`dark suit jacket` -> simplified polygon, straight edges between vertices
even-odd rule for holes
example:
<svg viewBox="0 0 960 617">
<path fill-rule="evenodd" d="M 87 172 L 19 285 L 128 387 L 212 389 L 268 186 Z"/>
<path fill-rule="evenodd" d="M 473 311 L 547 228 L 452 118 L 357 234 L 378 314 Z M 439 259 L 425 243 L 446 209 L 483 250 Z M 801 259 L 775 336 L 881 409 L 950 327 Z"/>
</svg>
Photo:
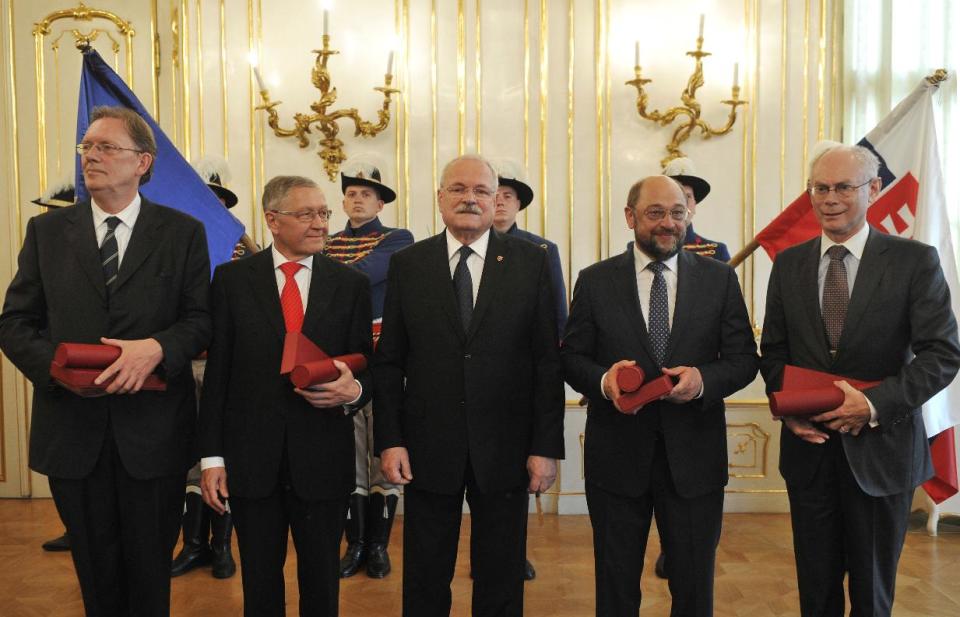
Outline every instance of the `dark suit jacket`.
<svg viewBox="0 0 960 617">
<path fill-rule="evenodd" d="M 388 447 L 405 446 L 410 454 L 414 487 L 427 491 L 452 495 L 462 489 L 468 459 L 481 492 L 513 490 L 528 483 L 526 461 L 529 454 L 562 459 L 564 398 L 557 339 L 556 320 L 546 252 L 531 243 L 491 231 L 481 280 L 469 331 L 464 332 L 450 275 L 445 232 L 394 253 L 390 265 L 381 337 L 375 353 L 374 435 L 377 453 Z"/>
<path fill-rule="evenodd" d="M 556 244 L 542 237 L 525 230 L 519 229 L 515 223 L 506 233 L 510 235 L 524 239 L 537 245 L 547 251 L 550 268 L 551 283 L 553 287 L 554 298 L 557 316 L 558 332 L 561 337 L 565 329 L 568 316 L 568 306 L 566 290 L 559 250 Z"/>
<path fill-rule="evenodd" d="M 203 226 L 193 218 L 144 199 L 108 303 L 89 201 L 36 216 L 29 221 L 16 275 L 9 286 L 0 323 L 0 347 L 34 385 L 29 466 L 40 473 L 67 479 L 83 478 L 91 471 L 99 455 L 109 420 L 124 467 L 134 477 L 144 479 L 185 472 L 191 466 L 196 406 L 190 360 L 206 348 L 212 331 L 208 311 L 209 263 Z M 102 336 L 121 339 L 155 338 L 162 345 L 164 357 L 160 369 L 168 383 L 168 391 L 83 399 L 51 383 L 49 369 L 55 347 L 60 342 L 99 343 Z"/>
<path fill-rule="evenodd" d="M 724 487 L 728 479 L 724 398 L 750 383 L 756 375 L 758 362 L 753 334 L 735 271 L 723 262 L 682 251 L 678 254 L 678 289 L 665 366 L 693 366 L 699 368 L 704 384 L 703 397 L 681 405 L 659 401 L 647 405 L 634 416 L 622 415 L 600 391 L 602 375 L 618 360 L 634 360 L 649 378 L 659 375 L 639 301 L 632 247 L 625 253 L 600 262 L 583 270 L 578 278 L 561 351 L 567 382 L 589 399 L 585 441 L 585 479 L 610 492 L 635 497 L 648 490 L 657 431 L 661 430 L 672 477 L 678 494 L 692 498 Z"/>
<path fill-rule="evenodd" d="M 885 496 L 910 490 L 931 476 L 932 470 L 920 406 L 952 380 L 960 365 L 956 322 L 951 310 L 949 292 L 934 247 L 871 230 L 852 291 L 838 353 L 831 359 L 821 315 L 817 277 L 820 258 L 820 237 L 783 251 L 775 260 L 769 284 L 763 330 L 761 370 L 769 392 L 779 390 L 785 363 L 866 380 L 882 380 L 882 384 L 865 392 L 878 411 L 878 428 L 864 427 L 859 436 L 841 435 L 847 460 L 860 487 L 871 496 Z M 781 430 L 780 471 L 789 485 L 803 487 L 811 480 L 825 448 L 804 442 L 784 426 Z"/>
<path fill-rule="evenodd" d="M 316 409 L 294 392 L 289 377 L 279 375 L 285 330 L 271 251 L 269 247 L 248 258 L 220 265 L 216 269 L 211 290 L 211 308 L 214 319 L 214 334 L 207 361 L 200 410 L 200 457 L 224 456 L 231 495 L 257 499 L 269 495 L 278 481 L 282 457 L 286 455 L 293 487 L 303 500 L 332 499 L 347 496 L 354 486 L 353 418 L 341 408 Z M 354 353 L 371 354 L 371 306 L 369 284 L 365 275 L 324 256 L 315 255 L 302 332 L 330 356 Z M 364 390 L 360 405 L 369 400 L 372 389 L 367 370 L 356 376 Z"/>
</svg>

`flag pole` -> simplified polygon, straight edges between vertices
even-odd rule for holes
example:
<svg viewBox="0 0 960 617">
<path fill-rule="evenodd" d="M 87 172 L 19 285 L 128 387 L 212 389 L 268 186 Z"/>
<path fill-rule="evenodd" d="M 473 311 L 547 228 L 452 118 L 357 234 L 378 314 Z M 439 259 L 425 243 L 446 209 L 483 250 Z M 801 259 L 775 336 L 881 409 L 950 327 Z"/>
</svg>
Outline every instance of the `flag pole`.
<svg viewBox="0 0 960 617">
<path fill-rule="evenodd" d="M 757 249 L 761 246 L 757 239 L 754 238 L 742 249 L 731 258 L 728 264 L 735 268 L 739 266 L 748 257 Z"/>
</svg>

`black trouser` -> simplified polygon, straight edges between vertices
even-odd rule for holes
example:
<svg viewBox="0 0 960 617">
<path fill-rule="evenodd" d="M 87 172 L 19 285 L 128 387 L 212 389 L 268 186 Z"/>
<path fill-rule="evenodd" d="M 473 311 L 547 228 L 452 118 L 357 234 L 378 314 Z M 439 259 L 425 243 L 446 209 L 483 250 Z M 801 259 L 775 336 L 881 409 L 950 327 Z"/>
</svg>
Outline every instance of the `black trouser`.
<svg viewBox="0 0 960 617">
<path fill-rule="evenodd" d="M 230 502 L 240 553 L 245 617 L 285 617 L 285 591 L 283 569 L 287 552 L 289 530 L 292 534 L 297 556 L 297 572 L 300 598 L 299 607 L 301 617 L 337 617 L 339 601 L 339 547 L 347 505 L 346 499 L 307 501 L 300 498 L 292 488 L 285 464 L 273 493 L 264 498 L 252 499 L 232 496 Z"/>
<path fill-rule="evenodd" d="M 99 457 L 91 473 L 82 479 L 49 478 L 51 492 L 70 538 L 72 555 L 80 586 L 87 617 L 167 617 L 170 613 L 170 571 L 173 549 L 177 540 L 182 509 L 184 474 L 142 480 L 131 477 L 123 465 L 118 453 L 112 429 L 108 428 Z"/>
<path fill-rule="evenodd" d="M 897 565 L 905 538 L 913 491 L 882 497 L 872 497 L 862 490 L 853 476 L 846 458 L 839 433 L 835 433 L 821 447 L 826 449 L 819 468 L 808 486 L 802 488 L 788 485 L 802 616 L 839 617 L 844 615 L 845 602 L 843 584 L 844 575 L 849 573 L 850 617 L 881 617 L 891 614 L 894 595 Z"/>
<path fill-rule="evenodd" d="M 507 492 L 481 493 L 475 483 L 472 472 L 468 471 L 464 489 L 471 513 L 471 558 L 473 577 L 472 615 L 476 617 L 519 616 L 523 614 L 523 573 L 524 523 L 527 516 L 527 498 L 526 485 Z M 464 491 L 451 495 L 432 493 L 407 485 L 404 490 L 403 617 L 429 617 L 449 615 L 451 606 L 450 584 L 453 577 L 457 555 Z"/>
<path fill-rule="evenodd" d="M 638 497 L 628 497 L 606 491 L 586 479 L 586 496 L 593 531 L 596 587 L 596 615 L 604 617 L 636 617 L 639 613 L 641 598 L 640 581 L 651 521 L 655 510 L 663 542 L 663 550 L 668 556 L 666 563 L 672 600 L 671 616 L 710 616 L 713 611 L 713 586 L 716 549 L 722 527 L 723 489 L 687 499 L 678 495 L 672 481 L 662 441 L 658 441 L 654 455 L 650 490 Z"/>
</svg>

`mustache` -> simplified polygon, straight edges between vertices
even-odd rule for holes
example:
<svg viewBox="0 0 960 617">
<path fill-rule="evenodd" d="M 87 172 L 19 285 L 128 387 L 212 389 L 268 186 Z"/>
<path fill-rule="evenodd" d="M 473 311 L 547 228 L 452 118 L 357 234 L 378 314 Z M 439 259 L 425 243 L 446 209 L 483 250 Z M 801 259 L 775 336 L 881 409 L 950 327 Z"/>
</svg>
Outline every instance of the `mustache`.
<svg viewBox="0 0 960 617">
<path fill-rule="evenodd" d="M 455 208 L 455 213 L 482 214 L 482 210 L 478 204 L 472 203 L 463 203 Z"/>
</svg>

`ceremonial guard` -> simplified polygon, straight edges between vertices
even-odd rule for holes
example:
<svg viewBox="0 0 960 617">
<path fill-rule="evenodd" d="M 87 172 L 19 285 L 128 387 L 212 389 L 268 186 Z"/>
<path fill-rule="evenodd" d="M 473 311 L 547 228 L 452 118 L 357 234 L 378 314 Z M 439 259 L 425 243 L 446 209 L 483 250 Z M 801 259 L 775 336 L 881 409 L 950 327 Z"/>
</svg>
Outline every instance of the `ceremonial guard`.
<svg viewBox="0 0 960 617">
<path fill-rule="evenodd" d="M 376 167 L 362 165 L 353 176 L 342 173 L 343 209 L 349 220 L 344 230 L 331 236 L 327 242 L 326 256 L 351 266 L 368 276 L 371 288 L 374 343 L 378 340 L 386 290 L 387 270 L 392 253 L 415 242 L 409 230 L 385 227 L 377 216 L 385 205 L 396 200 L 396 193 L 381 182 L 381 174 Z M 341 562 L 341 577 L 346 578 L 355 575 L 365 564 L 367 575 L 373 578 L 383 578 L 389 574 L 391 566 L 387 550 L 393 521 L 399 497 L 399 487 L 386 481 L 380 469 L 380 459 L 373 454 L 373 428 L 372 405 L 368 404 L 354 416 L 356 455 L 356 488 L 350 499 L 345 529 L 348 546 Z"/>
<path fill-rule="evenodd" d="M 683 188 L 687 202 L 687 207 L 690 212 L 690 217 L 682 249 L 726 262 L 730 261 L 730 254 L 725 243 L 705 238 L 694 231 L 692 220 L 695 215 L 698 204 L 704 200 L 710 192 L 711 188 L 709 183 L 702 178 L 695 175 L 695 169 L 691 159 L 682 157 L 670 161 L 665 168 L 663 173 L 679 182 Z"/>
</svg>

